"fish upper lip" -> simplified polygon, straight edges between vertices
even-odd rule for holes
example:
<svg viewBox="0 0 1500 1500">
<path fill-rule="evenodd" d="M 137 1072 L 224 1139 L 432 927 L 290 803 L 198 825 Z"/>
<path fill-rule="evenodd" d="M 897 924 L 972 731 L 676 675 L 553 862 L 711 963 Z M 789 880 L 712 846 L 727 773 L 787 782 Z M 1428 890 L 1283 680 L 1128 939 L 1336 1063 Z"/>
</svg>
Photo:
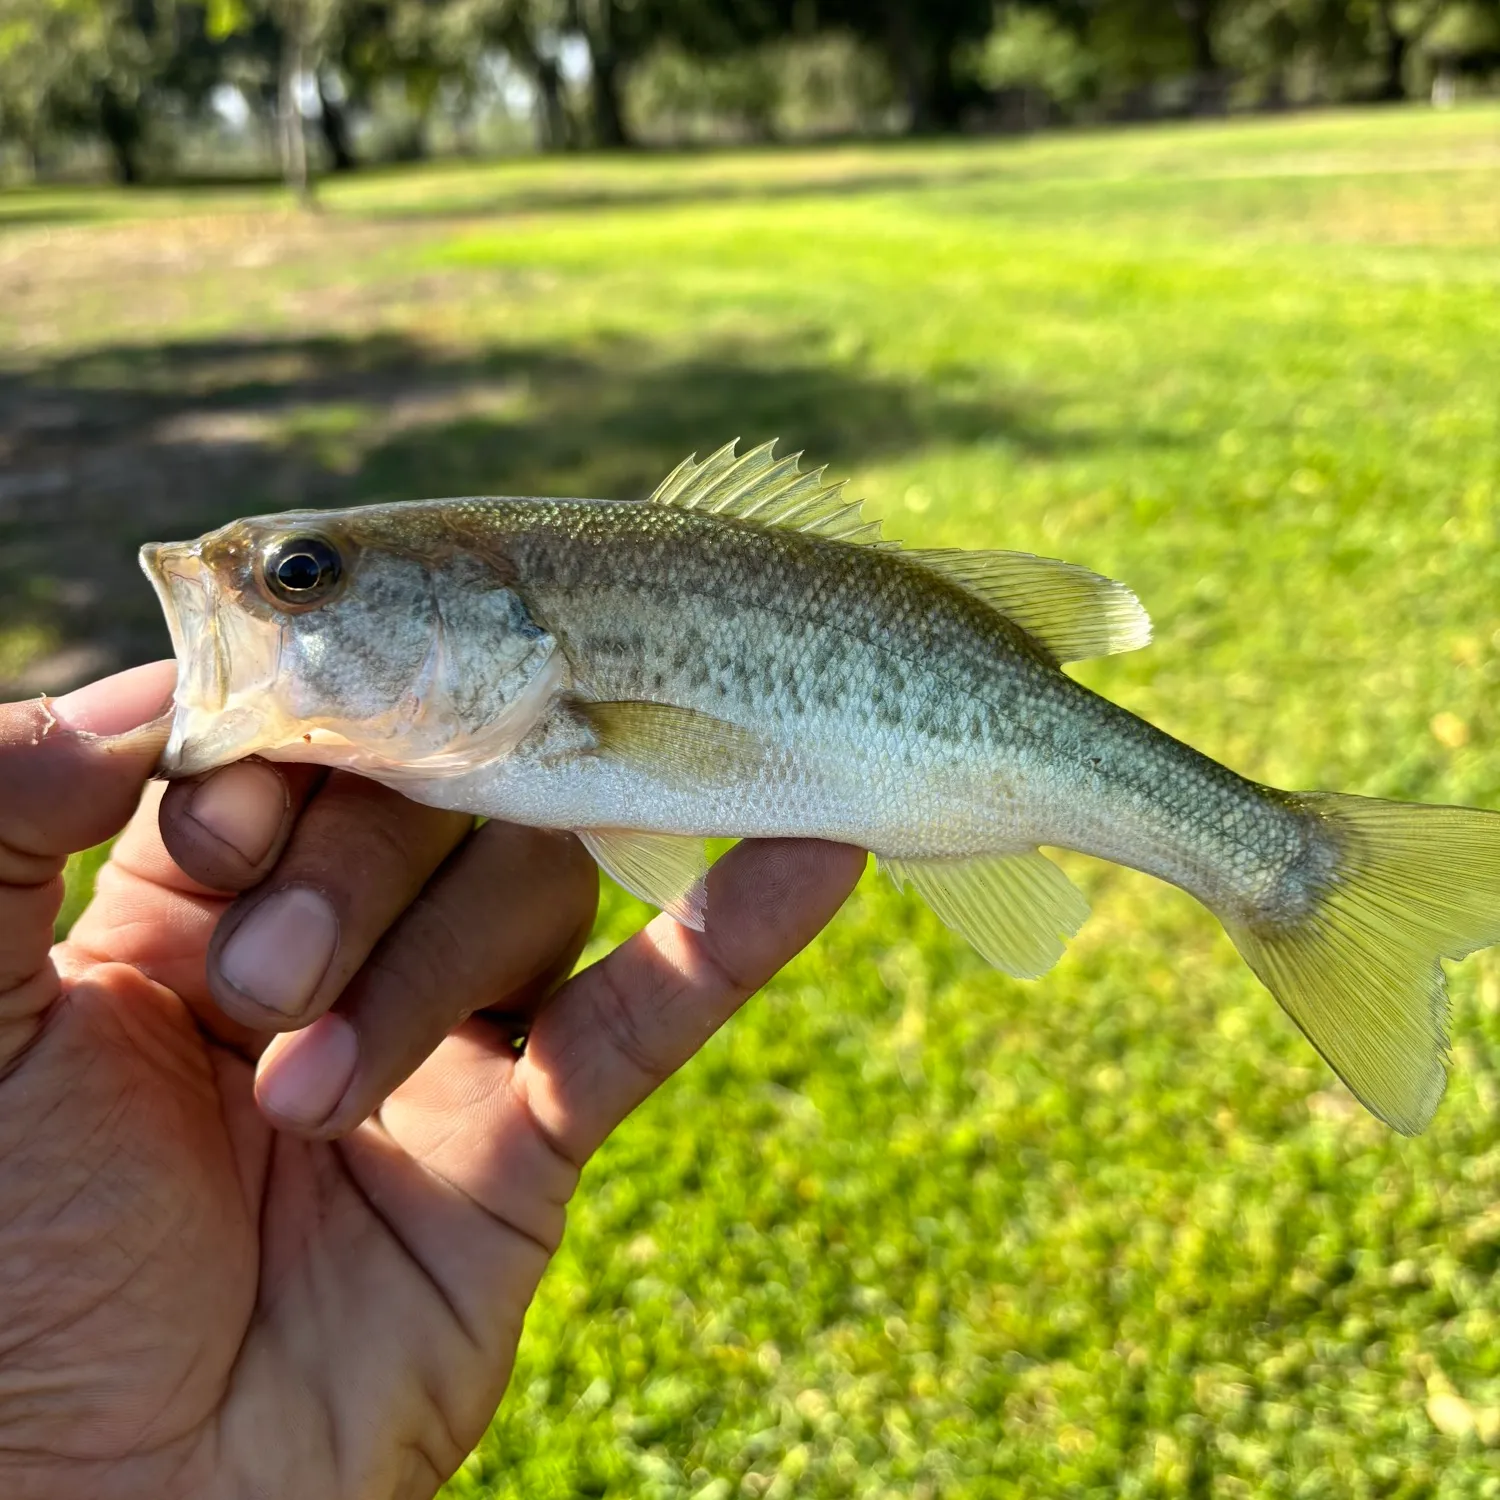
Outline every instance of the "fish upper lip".
<svg viewBox="0 0 1500 1500">
<path fill-rule="evenodd" d="M 164 543 L 143 545 L 139 552 L 139 563 L 152 585 L 163 611 L 177 665 L 177 679 L 174 691 L 171 736 L 156 768 L 160 774 L 182 774 L 188 717 L 195 712 L 215 712 L 224 708 L 224 682 L 218 635 L 210 609 L 202 560 L 196 543 Z M 188 637 L 188 625 L 196 627 L 193 640 Z M 195 618 L 185 620 L 185 612 Z"/>
</svg>

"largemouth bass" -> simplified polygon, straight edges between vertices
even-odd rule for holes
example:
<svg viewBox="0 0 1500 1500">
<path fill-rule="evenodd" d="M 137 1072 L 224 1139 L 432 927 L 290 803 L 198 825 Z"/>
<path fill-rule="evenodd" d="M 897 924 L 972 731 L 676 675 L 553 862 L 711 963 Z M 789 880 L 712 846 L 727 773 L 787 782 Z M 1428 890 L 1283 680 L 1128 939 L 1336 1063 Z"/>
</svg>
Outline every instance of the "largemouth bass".
<svg viewBox="0 0 1500 1500">
<path fill-rule="evenodd" d="M 1251 967 L 1357 1097 L 1398 1131 L 1415 1134 L 1427 1125 L 1445 1088 L 1447 999 L 1441 962 L 1500 941 L 1500 813 L 1276 790 L 1244 778 L 1076 683 L 1061 664 L 1146 645 L 1150 620 L 1127 587 L 1068 563 L 1013 552 L 901 550 L 833 486 L 764 445 L 738 456 L 732 443 L 701 462 L 685 459 L 646 502 L 488 498 L 413 502 L 242 519 L 192 542 L 147 546 L 140 555 L 167 615 L 180 670 L 163 774 L 192 775 L 249 754 L 348 767 L 434 806 L 576 832 L 604 870 L 633 892 L 691 926 L 704 924 L 705 837 L 812 836 L 866 847 L 999 969 L 1028 978 L 1048 970 L 1087 915 L 1086 901 L 1040 846 L 1074 849 L 1144 871 L 1184 888 L 1218 915 Z"/>
</svg>

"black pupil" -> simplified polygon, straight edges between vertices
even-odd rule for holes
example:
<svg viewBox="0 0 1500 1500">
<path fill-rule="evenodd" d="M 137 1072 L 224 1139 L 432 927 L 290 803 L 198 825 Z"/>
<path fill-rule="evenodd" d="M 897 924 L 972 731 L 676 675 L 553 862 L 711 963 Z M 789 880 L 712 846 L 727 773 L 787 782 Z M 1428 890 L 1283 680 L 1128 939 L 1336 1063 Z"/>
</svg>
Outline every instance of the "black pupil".
<svg viewBox="0 0 1500 1500">
<path fill-rule="evenodd" d="M 307 607 L 322 603 L 334 593 L 340 580 L 342 565 L 338 550 L 326 540 L 316 535 L 291 536 L 273 545 L 264 556 L 264 576 L 271 593 L 285 604 Z"/>
<path fill-rule="evenodd" d="M 310 551 L 298 551 L 279 560 L 275 572 L 278 582 L 288 590 L 299 592 L 314 588 L 324 576 L 324 565 Z"/>
</svg>

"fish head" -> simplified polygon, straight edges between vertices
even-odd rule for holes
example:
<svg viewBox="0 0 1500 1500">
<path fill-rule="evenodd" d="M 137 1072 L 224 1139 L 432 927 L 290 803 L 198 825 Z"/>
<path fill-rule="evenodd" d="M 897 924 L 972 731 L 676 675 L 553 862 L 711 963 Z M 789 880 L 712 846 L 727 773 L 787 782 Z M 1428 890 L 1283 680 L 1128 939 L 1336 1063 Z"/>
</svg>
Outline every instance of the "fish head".
<svg viewBox="0 0 1500 1500">
<path fill-rule="evenodd" d="M 388 779 L 458 774 L 515 747 L 541 716 L 565 676 L 562 654 L 517 593 L 504 557 L 446 537 L 441 527 L 392 506 L 337 512 L 296 512 L 237 521 L 192 542 L 145 545 L 139 557 L 165 612 L 178 665 L 171 735 L 158 769 L 163 776 L 191 776 L 251 754 L 349 767 Z"/>
</svg>

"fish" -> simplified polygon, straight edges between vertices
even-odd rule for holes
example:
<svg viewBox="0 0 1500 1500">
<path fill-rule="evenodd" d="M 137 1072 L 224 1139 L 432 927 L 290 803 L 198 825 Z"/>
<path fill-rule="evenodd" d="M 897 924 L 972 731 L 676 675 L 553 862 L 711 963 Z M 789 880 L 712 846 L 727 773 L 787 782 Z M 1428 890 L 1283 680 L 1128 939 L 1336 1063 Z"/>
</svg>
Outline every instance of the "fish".
<svg viewBox="0 0 1500 1500">
<path fill-rule="evenodd" d="M 298 511 L 238 520 L 191 542 L 146 545 L 140 558 L 166 614 L 179 669 L 161 775 L 192 776 L 248 755 L 348 768 L 431 806 L 573 832 L 618 884 L 692 928 L 705 925 L 707 839 L 791 835 L 861 846 L 1002 972 L 1032 979 L 1050 970 L 1089 912 L 1084 896 L 1042 848 L 1070 849 L 1146 872 L 1186 890 L 1217 916 L 1254 972 L 1358 1100 L 1399 1133 L 1417 1134 L 1429 1124 L 1447 1083 L 1448 1005 L 1442 962 L 1500 942 L 1500 812 L 1278 789 L 1247 779 L 1080 684 L 1064 665 L 1147 645 L 1152 623 L 1130 588 L 1073 563 L 1014 551 L 906 548 L 890 541 L 837 481 L 764 443 L 741 453 L 737 441 L 679 464 L 646 500 L 460 498 Z"/>
</svg>

